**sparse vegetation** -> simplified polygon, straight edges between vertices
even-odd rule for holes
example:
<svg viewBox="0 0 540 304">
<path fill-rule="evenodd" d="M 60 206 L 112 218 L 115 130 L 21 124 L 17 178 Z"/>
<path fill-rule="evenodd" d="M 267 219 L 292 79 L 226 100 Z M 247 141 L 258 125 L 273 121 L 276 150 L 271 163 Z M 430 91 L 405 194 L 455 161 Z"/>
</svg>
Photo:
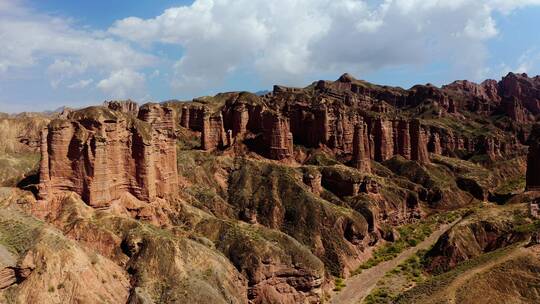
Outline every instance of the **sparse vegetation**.
<svg viewBox="0 0 540 304">
<path fill-rule="evenodd" d="M 411 290 L 406 292 L 398 297 L 394 303 L 416 303 L 417 300 L 421 298 L 428 298 L 432 295 L 448 286 L 453 280 L 468 271 L 474 268 L 503 256 L 507 255 L 515 249 L 515 246 L 511 246 L 484 254 L 474 259 L 468 260 L 459 264 L 454 270 L 431 277 Z"/>
<path fill-rule="evenodd" d="M 408 248 L 413 247 L 420 243 L 442 224 L 450 223 L 459 218 L 460 212 L 457 211 L 453 212 L 443 213 L 434 215 L 416 223 L 405 225 L 397 229 L 401 237 L 397 241 L 385 244 L 375 250 L 372 257 L 353 272 L 353 276 L 360 273 L 365 269 L 368 269 L 379 264 L 379 263 L 393 259 L 403 251 Z"/>
<path fill-rule="evenodd" d="M 387 288 L 376 288 L 373 292 L 366 297 L 363 303 L 366 304 L 388 304 L 393 303 L 397 296 L 389 291 Z"/>
<path fill-rule="evenodd" d="M 335 286 L 333 290 L 336 292 L 337 292 L 341 291 L 345 286 L 346 288 L 346 284 L 345 284 L 343 279 L 338 277 L 334 280 L 334 284 Z"/>
</svg>

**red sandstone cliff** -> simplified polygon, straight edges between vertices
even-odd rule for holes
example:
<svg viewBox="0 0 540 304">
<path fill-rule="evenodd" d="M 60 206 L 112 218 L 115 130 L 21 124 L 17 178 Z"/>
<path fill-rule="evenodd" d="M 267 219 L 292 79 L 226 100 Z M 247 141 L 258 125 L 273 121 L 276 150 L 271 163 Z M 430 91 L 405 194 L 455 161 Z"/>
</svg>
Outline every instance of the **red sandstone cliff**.
<svg viewBox="0 0 540 304">
<path fill-rule="evenodd" d="M 501 91 L 502 97 L 507 98 L 515 97 L 521 102 L 524 107 L 534 115 L 540 114 L 540 77 L 529 78 L 526 74 L 518 74 L 510 73 L 505 77 L 503 78 L 499 85 Z"/>
<path fill-rule="evenodd" d="M 256 150 L 273 159 L 283 159 L 293 155 L 291 142 L 310 148 L 327 147 L 336 154 L 352 158 L 352 163 L 358 164 L 354 140 L 356 126 L 361 122 L 365 122 L 365 150 L 370 159 L 383 161 L 397 155 L 424 163 L 429 161 L 429 152 L 447 156 L 486 154 L 489 159 L 521 153 L 526 131 L 521 125 L 500 125 L 507 130 L 515 130 L 516 136 L 503 137 L 494 133 L 486 137 L 472 132 L 464 132 L 464 128 L 443 126 L 422 120 L 423 112 L 438 117 L 447 116 L 457 122 L 467 119 L 460 113 L 469 111 L 484 117 L 504 114 L 516 123 L 529 123 L 534 119 L 529 108 L 539 96 L 536 91 L 538 79 L 519 75 L 510 74 L 499 83 L 491 79 L 479 84 L 467 81 L 457 81 L 441 88 L 431 85 L 418 85 L 408 90 L 391 87 L 374 85 L 345 74 L 335 82 L 320 81 L 306 88 L 291 88 L 275 85 L 273 92 L 260 96 L 247 93 L 223 93 L 211 98 L 201 99 L 181 106 L 180 126 L 201 132 L 201 147 L 205 150 L 225 149 L 244 139 L 249 133 L 251 137 L 262 136 Z M 276 117 L 261 114 L 269 111 L 276 113 Z M 522 141 L 513 141 L 516 137 Z"/>
<path fill-rule="evenodd" d="M 125 113 L 129 113 L 134 115 L 138 115 L 137 114 L 139 110 L 139 105 L 135 102 L 131 100 L 124 100 L 122 101 L 105 101 L 103 105 L 109 109 Z"/>
<path fill-rule="evenodd" d="M 151 201 L 159 197 L 163 197 L 174 190 L 177 183 L 176 158 L 176 149 L 174 135 L 174 124 L 172 110 L 155 104 L 150 104 L 142 107 L 138 118 L 133 116 L 101 107 L 92 107 L 71 113 L 67 119 L 55 119 L 42 132 L 40 178 L 40 198 L 46 198 L 60 191 L 72 191 L 77 193 L 92 207 L 105 207 L 126 192 L 130 193 L 139 199 L 145 201 Z"/>
<path fill-rule="evenodd" d="M 353 143 L 353 163 L 357 169 L 358 169 L 362 172 L 369 173 L 371 172 L 370 156 L 369 149 L 369 144 L 367 132 L 367 127 L 365 123 L 361 122 L 356 125 L 355 127 Z"/>
<path fill-rule="evenodd" d="M 279 160 L 285 159 L 291 157 L 293 153 L 293 137 L 289 127 L 289 121 L 278 114 L 270 111 L 263 113 L 263 134 L 264 142 L 267 148 L 269 158 Z"/>
</svg>

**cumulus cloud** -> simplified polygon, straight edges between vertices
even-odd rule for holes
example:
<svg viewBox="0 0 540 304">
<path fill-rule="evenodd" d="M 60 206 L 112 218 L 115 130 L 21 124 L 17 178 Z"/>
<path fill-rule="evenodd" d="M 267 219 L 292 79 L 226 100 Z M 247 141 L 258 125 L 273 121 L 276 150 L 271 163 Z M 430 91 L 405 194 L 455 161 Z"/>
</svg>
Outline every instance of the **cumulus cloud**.
<svg viewBox="0 0 540 304">
<path fill-rule="evenodd" d="M 98 82 L 97 87 L 103 91 L 109 98 L 114 99 L 118 99 L 132 97 L 137 97 L 143 93 L 145 85 L 145 78 L 144 74 L 128 69 L 120 69 L 122 70 L 113 71 L 109 76 L 109 77 Z"/>
<path fill-rule="evenodd" d="M 21 5 L 20 1 L 0 0 L 0 39 L 2 43 L 0 50 L 0 73 L 6 73 L 11 70 L 28 69 L 35 68 L 42 70 L 44 66 L 51 85 L 55 88 L 74 77 L 91 71 L 95 73 L 109 73 L 114 70 L 125 69 L 137 69 L 152 65 L 157 60 L 155 56 L 136 50 L 129 43 L 99 32 L 82 29 L 74 24 L 70 20 L 36 12 Z"/>
<path fill-rule="evenodd" d="M 489 57 L 487 42 L 500 34 L 495 16 L 499 14 L 511 14 L 514 10 L 532 5 L 540 5 L 540 0 L 275 0 L 195 0 L 192 4 L 169 8 L 153 18 L 128 17 L 115 22 L 105 31 L 96 31 L 83 27 L 71 20 L 34 11 L 24 6 L 25 0 L 0 0 L 0 79 L 12 71 L 32 69 L 43 74 L 54 88 L 88 89 L 97 87 L 111 98 L 145 96 L 145 82 L 157 83 L 157 78 L 169 80 L 172 87 L 184 96 L 202 94 L 231 82 L 250 77 L 249 81 L 265 86 L 277 83 L 300 85 L 319 77 L 347 71 L 359 76 L 386 69 L 421 67 L 444 61 L 444 66 L 449 65 L 448 78 L 470 78 L 478 80 L 492 72 L 486 62 Z M 170 63 L 169 49 L 163 52 L 162 44 L 172 45 L 180 50 Z M 524 71 L 537 63 L 524 58 L 517 68 Z"/>
<path fill-rule="evenodd" d="M 429 63 L 438 58 L 449 58 L 456 70 L 462 71 L 462 76 L 477 77 L 482 74 L 487 53 L 485 41 L 496 36 L 498 31 L 493 15 L 495 11 L 507 13 L 522 6 L 540 4 L 540 0 L 460 0 L 450 1 L 428 0 L 384 0 L 379 2 L 355 0 L 278 0 L 274 1 L 256 0 L 197 0 L 191 5 L 170 8 L 154 18 L 146 19 L 131 17 L 117 21 L 108 31 L 126 39 L 147 44 L 155 42 L 177 44 L 183 47 L 184 53 L 176 64 L 173 85 L 179 89 L 196 91 L 205 86 L 219 84 L 237 70 L 254 70 L 261 79 L 300 84 L 312 75 L 331 72 L 350 71 L 361 75 L 381 68 L 404 65 L 419 65 Z"/>
</svg>

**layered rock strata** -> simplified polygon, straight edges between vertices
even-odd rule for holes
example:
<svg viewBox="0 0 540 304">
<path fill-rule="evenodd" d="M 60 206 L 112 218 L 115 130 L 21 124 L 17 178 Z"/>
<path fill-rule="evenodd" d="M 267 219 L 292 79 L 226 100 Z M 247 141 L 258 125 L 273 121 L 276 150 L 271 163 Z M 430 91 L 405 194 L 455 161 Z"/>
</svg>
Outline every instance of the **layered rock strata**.
<svg viewBox="0 0 540 304">
<path fill-rule="evenodd" d="M 422 128 L 419 120 L 413 120 L 411 123 L 410 133 L 411 135 L 411 147 L 412 145 L 411 154 L 411 159 L 419 162 L 420 163 L 429 163 L 429 154 L 427 148 L 427 142 L 425 130 Z"/>
<path fill-rule="evenodd" d="M 291 157 L 293 153 L 293 137 L 289 127 L 289 121 L 278 114 L 271 112 L 265 112 L 263 115 L 263 137 L 265 145 L 267 148 L 269 158 L 279 160 L 285 159 Z"/>
<path fill-rule="evenodd" d="M 137 115 L 139 110 L 139 105 L 135 102 L 131 100 L 124 100 L 122 101 L 105 101 L 103 105 L 108 108 L 112 110 L 130 114 Z"/>
<path fill-rule="evenodd" d="M 285 159 L 294 153 L 285 151 L 291 148 L 288 143 L 292 137 L 292 142 L 309 148 L 327 147 L 336 154 L 352 158 L 351 164 L 358 164 L 354 139 L 356 126 L 361 122 L 365 123 L 365 147 L 370 159 L 381 162 L 397 155 L 424 163 L 429 161 L 429 152 L 440 155 L 458 157 L 485 154 L 489 160 L 502 157 L 521 155 L 528 131 L 526 125 L 533 120 L 540 94 L 540 78 L 510 73 L 501 81 L 487 80 L 479 84 L 467 81 L 458 81 L 440 88 L 429 84 L 415 86 L 408 90 L 394 87 L 374 85 L 345 74 L 336 81 L 319 81 L 306 88 L 291 88 L 275 86 L 273 91 L 262 96 L 258 96 L 248 93 L 225 93 L 184 105 L 181 110 L 180 125 L 189 129 L 202 132 L 201 147 L 206 150 L 226 148 L 249 134 L 264 137 L 256 149 L 272 159 Z M 506 131 L 511 130 L 517 136 L 510 136 L 495 132 L 476 133 L 472 131 L 476 126 L 468 128 L 460 127 L 454 122 L 464 122 L 463 112 L 470 112 L 485 118 L 502 114 L 509 118 L 509 122 L 497 122 L 496 126 Z M 274 112 L 287 123 L 268 122 L 273 118 L 263 117 L 265 112 Z M 443 117 L 451 121 L 447 125 L 436 120 Z M 275 142 L 270 147 L 270 139 L 275 136 Z M 269 130 L 271 125 L 277 130 Z"/>
<path fill-rule="evenodd" d="M 371 168 L 369 148 L 369 143 L 367 133 L 367 128 L 366 124 L 362 122 L 356 125 L 354 133 L 353 146 L 353 165 L 362 172 L 371 173 Z"/>
<path fill-rule="evenodd" d="M 139 113 L 139 119 L 133 116 L 101 107 L 92 107 L 71 113 L 67 119 L 55 119 L 42 132 L 39 196 L 44 199 L 62 191 L 72 191 L 78 193 L 86 203 L 94 207 L 106 207 L 114 200 L 120 198 L 122 194 L 127 192 L 144 201 L 152 201 L 159 197 L 163 197 L 174 190 L 177 183 L 176 154 L 173 114 L 171 109 L 154 104 L 150 104 L 142 107 Z"/>
</svg>

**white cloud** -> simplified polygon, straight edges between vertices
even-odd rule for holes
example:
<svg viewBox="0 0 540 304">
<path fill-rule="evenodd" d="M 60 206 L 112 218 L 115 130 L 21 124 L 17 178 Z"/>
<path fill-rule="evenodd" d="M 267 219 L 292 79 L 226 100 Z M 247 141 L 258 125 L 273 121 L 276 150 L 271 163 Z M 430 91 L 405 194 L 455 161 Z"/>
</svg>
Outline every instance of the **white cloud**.
<svg viewBox="0 0 540 304">
<path fill-rule="evenodd" d="M 532 70 L 536 70 L 540 68 L 540 54 L 539 50 L 535 48 L 532 48 L 527 50 L 519 57 L 517 61 L 517 65 L 513 71 L 517 73 L 528 73 L 532 71 Z"/>
<path fill-rule="evenodd" d="M 0 0 L 0 40 L 3 44 L 0 48 L 0 72 L 6 73 L 12 70 L 37 68 L 39 70 L 45 70 L 52 86 L 56 87 L 75 76 L 90 72 L 99 73 L 110 73 L 110 71 L 128 68 L 135 69 L 153 65 L 157 59 L 153 56 L 136 50 L 128 43 L 103 33 L 82 29 L 74 24 L 68 19 L 55 17 L 37 12 L 24 7 L 18 1 Z"/>
<path fill-rule="evenodd" d="M 109 76 L 109 77 L 98 82 L 97 87 L 103 91 L 109 99 L 121 98 L 136 97 L 144 93 L 145 83 L 145 78 L 144 74 L 128 69 L 120 69 L 122 70 L 113 71 Z"/>
<path fill-rule="evenodd" d="M 76 82 L 71 84 L 72 85 L 68 85 L 68 88 L 73 89 L 82 89 L 87 87 L 91 84 L 92 84 L 94 80 L 92 79 L 87 79 L 83 80 L 80 80 Z"/>
<path fill-rule="evenodd" d="M 207 93 L 209 89 L 221 87 L 234 77 L 253 77 L 258 85 L 269 85 L 275 83 L 302 85 L 321 75 L 336 74 L 347 71 L 359 76 L 386 68 L 403 67 L 420 67 L 442 61 L 451 66 L 448 78 L 480 78 L 490 73 L 486 61 L 489 56 L 486 42 L 499 35 L 495 14 L 507 14 L 530 5 L 540 5 L 540 0 L 274 0 L 196 0 L 190 5 L 169 8 L 159 15 L 148 19 L 130 17 L 116 21 L 107 31 L 93 31 L 70 20 L 37 12 L 24 6 L 25 0 L 0 0 L 0 77 L 7 77 L 13 71 L 32 70 L 24 75 L 42 74 L 59 95 L 62 88 L 81 89 L 97 88 L 115 98 L 145 96 L 145 79 L 169 79 L 171 85 L 185 96 Z M 181 50 L 172 63 L 162 59 L 162 44 L 174 44 Z M 515 66 L 521 70 L 529 69 L 538 61 L 524 60 Z M 145 76 L 142 70 L 151 71 Z"/>
<path fill-rule="evenodd" d="M 498 35 L 498 31 L 493 15 L 495 11 L 507 13 L 524 6 L 540 4 L 540 0 L 457 0 L 451 1 L 429 0 L 383 0 L 378 2 L 355 0 L 196 0 L 192 5 L 170 8 L 154 18 L 146 19 L 131 17 L 117 21 L 108 32 L 132 41 L 148 44 L 159 42 L 180 45 L 185 51 L 176 64 L 173 85 L 180 90 L 197 92 L 204 88 L 221 84 L 234 72 L 240 70 L 254 71 L 265 83 L 280 82 L 301 84 L 313 75 L 324 73 L 349 71 L 360 75 L 385 67 L 428 64 L 439 58 L 449 58 L 461 77 L 477 77 L 484 72 L 487 53 L 485 41 Z"/>
</svg>

